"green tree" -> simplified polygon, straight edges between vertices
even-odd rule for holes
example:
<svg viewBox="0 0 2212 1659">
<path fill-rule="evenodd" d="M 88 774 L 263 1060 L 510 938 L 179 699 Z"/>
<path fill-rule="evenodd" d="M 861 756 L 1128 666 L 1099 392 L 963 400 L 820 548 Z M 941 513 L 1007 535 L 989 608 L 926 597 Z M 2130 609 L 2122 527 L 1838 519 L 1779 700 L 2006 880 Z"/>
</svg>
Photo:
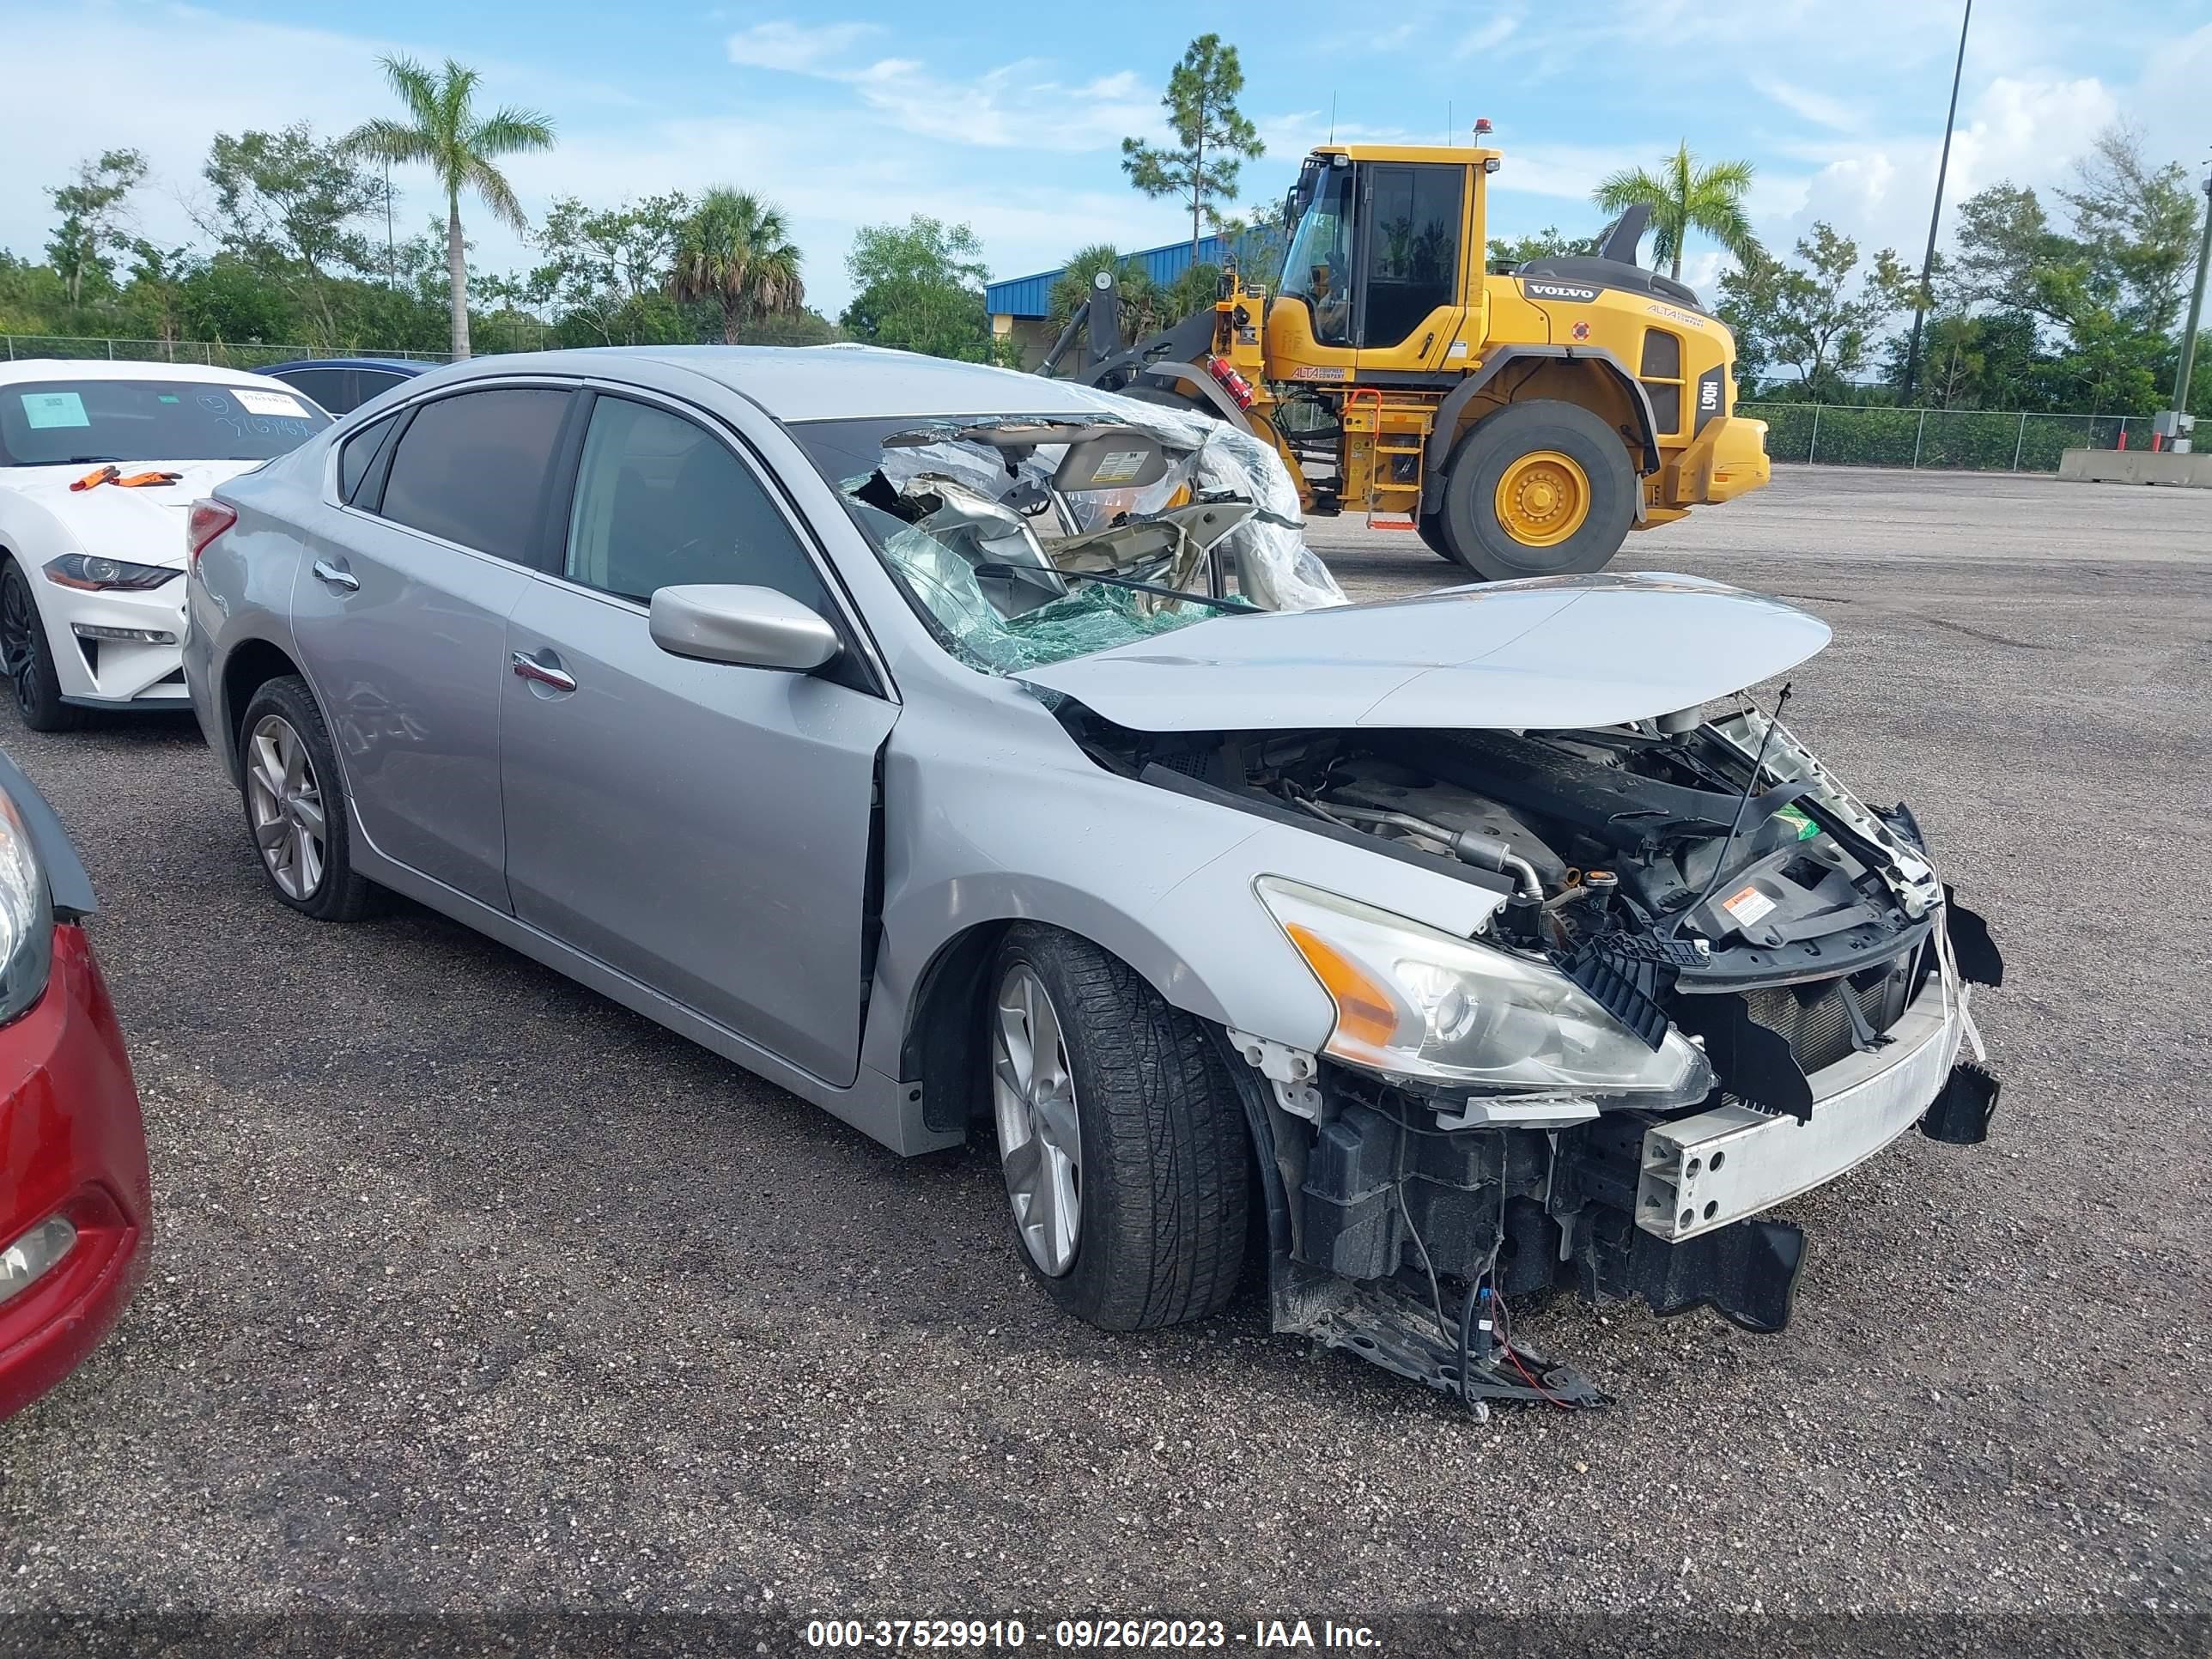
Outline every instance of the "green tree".
<svg viewBox="0 0 2212 1659">
<path fill-rule="evenodd" d="M 1143 264 L 1122 255 L 1112 245 L 1101 243 L 1082 247 L 1071 255 L 1048 293 L 1048 324 L 1055 332 L 1063 328 L 1091 295 L 1093 279 L 1102 271 L 1115 272 L 1121 304 L 1121 337 L 1125 344 L 1161 325 L 1171 301 L 1157 288 Z"/>
<path fill-rule="evenodd" d="M 1510 239 L 1492 238 L 1488 242 L 1487 253 L 1490 271 L 1501 274 L 1509 273 L 1520 266 L 1540 258 L 1594 255 L 1597 248 L 1596 238 L 1575 239 L 1565 236 L 1555 227 L 1547 226 L 1542 232 Z"/>
<path fill-rule="evenodd" d="M 840 320 L 852 337 L 881 345 L 967 362 L 998 362 L 1003 355 L 991 333 L 983 291 L 987 275 L 980 243 L 966 223 L 949 225 L 919 213 L 905 223 L 862 227 L 857 233 L 845 264 L 856 292 Z"/>
<path fill-rule="evenodd" d="M 167 351 L 181 336 L 185 313 L 185 284 L 197 264 L 189 248 L 164 249 L 142 237 L 133 240 L 130 283 L 123 297 Z"/>
<path fill-rule="evenodd" d="M 2088 154 L 2075 165 L 2075 186 L 2056 192 L 2072 211 L 2075 236 L 2117 289 L 2113 310 L 2123 325 L 2165 334 L 2177 327 L 2199 241 L 2198 195 L 2178 161 L 2153 167 L 2143 155 L 2141 134 L 2124 123 L 2100 131 Z"/>
<path fill-rule="evenodd" d="M 1881 326 L 1908 304 L 1917 280 L 1888 249 L 1881 251 L 1862 277 L 1857 245 L 1825 222 L 1816 222 L 1808 235 L 1796 243 L 1795 266 L 1757 252 L 1722 277 L 1719 315 L 1737 336 L 1740 365 L 1748 361 L 1757 373 L 1777 362 L 1795 366 L 1803 395 L 1821 401 L 1840 401 L 1846 396 L 1844 381 L 1863 368 Z"/>
<path fill-rule="evenodd" d="M 344 142 L 349 152 L 399 164 L 419 163 L 429 167 L 447 200 L 447 257 L 453 356 L 465 359 L 470 353 L 466 255 L 459 207 L 462 193 L 471 191 L 501 220 L 520 232 L 527 228 L 526 219 L 496 161 L 507 155 L 550 149 L 555 140 L 551 120 L 533 112 L 506 107 L 479 119 L 473 106 L 479 74 L 447 58 L 441 74 L 434 75 L 409 58 L 387 58 L 379 60 L 408 112 L 409 120 L 377 119 L 362 125 Z"/>
<path fill-rule="evenodd" d="M 1234 200 L 1242 160 L 1261 157 L 1265 149 L 1253 125 L 1236 105 L 1244 84 L 1237 50 L 1210 32 L 1194 40 L 1171 73 L 1162 102 L 1176 143 L 1171 147 L 1155 146 L 1133 137 L 1121 140 L 1122 166 L 1135 188 L 1152 198 L 1171 195 L 1189 200 L 1192 260 L 1196 264 L 1202 221 L 1220 224 L 1219 203 Z"/>
<path fill-rule="evenodd" d="M 341 337 L 333 279 L 374 272 L 379 256 L 360 226 L 364 216 L 383 211 L 387 201 L 385 179 L 360 164 L 343 143 L 319 142 L 304 121 L 274 133 L 249 131 L 236 137 L 217 133 L 203 173 L 214 190 L 214 210 L 200 216 L 200 226 L 218 248 L 292 291 L 301 303 L 315 344 L 337 345 Z"/>
<path fill-rule="evenodd" d="M 2149 164 L 2134 132 L 2123 126 L 2106 130 L 2077 167 L 2073 187 L 2055 192 L 2069 211 L 2066 226 L 2057 225 L 2033 190 L 2000 181 L 1960 203 L 1956 222 L 1957 249 L 1932 285 L 1938 313 L 1962 315 L 1995 346 L 1972 393 L 1987 406 L 2128 414 L 2150 412 L 2170 393 L 2179 357 L 2174 330 L 2194 255 L 2198 209 L 2182 168 Z"/>
<path fill-rule="evenodd" d="M 1650 208 L 1655 262 L 1667 262 L 1673 279 L 1680 280 L 1685 245 L 1691 231 L 1703 232 L 1742 263 L 1759 250 L 1743 203 L 1755 170 L 1749 161 L 1722 161 L 1701 168 L 1684 142 L 1656 174 L 1643 168 L 1626 169 L 1605 179 L 1593 193 L 1593 199 L 1601 210 L 1616 216 L 1638 204 Z"/>
<path fill-rule="evenodd" d="M 532 240 L 543 260 L 514 286 L 520 302 L 551 313 L 558 337 L 569 344 L 629 344 L 670 343 L 690 337 L 686 319 L 666 294 L 683 226 L 691 213 L 691 204 L 682 192 L 671 192 L 608 209 L 589 209 L 574 196 L 554 201 Z"/>
<path fill-rule="evenodd" d="M 708 300 L 719 309 L 724 343 L 738 343 L 744 328 L 756 319 L 796 313 L 805 304 L 800 252 L 792 241 L 783 210 L 752 194 L 726 186 L 709 190 L 678 230 L 667 292 L 680 303 Z"/>
<path fill-rule="evenodd" d="M 62 218 L 46 252 L 62 279 L 72 309 L 81 304 L 88 278 L 102 285 L 111 279 L 113 268 L 111 254 L 125 246 L 125 203 L 149 172 L 144 156 L 133 149 L 108 149 L 81 165 L 72 184 L 49 189 L 46 192 Z"/>
</svg>

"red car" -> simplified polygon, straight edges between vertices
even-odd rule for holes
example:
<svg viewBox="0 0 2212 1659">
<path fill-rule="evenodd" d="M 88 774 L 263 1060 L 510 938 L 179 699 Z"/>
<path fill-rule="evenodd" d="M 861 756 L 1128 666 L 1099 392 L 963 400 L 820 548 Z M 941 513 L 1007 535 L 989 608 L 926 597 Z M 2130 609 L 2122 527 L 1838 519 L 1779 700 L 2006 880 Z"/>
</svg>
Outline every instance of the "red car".
<svg viewBox="0 0 2212 1659">
<path fill-rule="evenodd" d="M 121 1032 L 81 921 L 95 908 L 88 879 L 52 810 L 11 761 L 0 754 L 0 1419 L 17 1412 L 52 1388 L 96 1346 L 116 1322 L 143 1273 L 150 1237 L 150 1194 L 143 1124 Z"/>
</svg>

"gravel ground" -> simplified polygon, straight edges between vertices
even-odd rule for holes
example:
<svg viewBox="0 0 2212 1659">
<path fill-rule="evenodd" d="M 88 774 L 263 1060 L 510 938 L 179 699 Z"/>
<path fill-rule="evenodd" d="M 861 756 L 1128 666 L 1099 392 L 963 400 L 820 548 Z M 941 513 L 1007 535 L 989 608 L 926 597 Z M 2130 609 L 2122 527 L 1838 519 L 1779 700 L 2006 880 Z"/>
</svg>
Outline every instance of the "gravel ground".
<svg viewBox="0 0 2212 1659">
<path fill-rule="evenodd" d="M 1066 1322 L 1025 1282 L 1005 1234 L 996 1170 L 975 1150 L 903 1162 L 786 1095 L 442 919 L 415 908 L 352 928 L 306 922 L 264 896 L 229 792 L 189 720 L 115 723 L 65 739 L 0 732 L 70 826 L 104 900 L 94 931 L 132 1044 L 152 1144 L 160 1237 L 155 1270 L 117 1335 L 61 1390 L 0 1431 L 0 1628 L 27 1640 L 58 1612 L 243 1613 L 271 1641 L 306 1614 L 694 1612 L 731 1615 L 724 1636 L 822 1612 L 1053 1619 L 1105 1612 L 1396 1619 L 1456 1611 L 1646 1616 L 1945 1610 L 2048 1619 L 2203 1607 L 2211 1538 L 2203 1206 L 2211 1165 L 2204 827 L 2212 809 L 2212 495 L 2052 481 L 1788 470 L 1762 495 L 1632 541 L 1620 563 L 1717 576 L 1791 597 L 1834 625 L 1836 643 L 1797 675 L 1791 723 L 1874 800 L 1911 799 L 1949 873 L 1998 930 L 2012 982 L 1980 1006 L 2004 1100 L 1991 1143 L 1968 1152 L 1914 1139 L 1787 1211 L 1811 1236 L 1795 1325 L 1778 1339 L 1748 1336 L 1711 1316 L 1562 1308 L 1528 1332 L 1620 1399 L 1605 1413 L 1501 1415 L 1486 1425 L 1374 1368 L 1269 1334 L 1257 1294 L 1202 1326 L 1130 1339 Z M 1451 574 L 1414 539 L 1345 520 L 1313 538 L 1356 594 L 1419 591 Z"/>
</svg>

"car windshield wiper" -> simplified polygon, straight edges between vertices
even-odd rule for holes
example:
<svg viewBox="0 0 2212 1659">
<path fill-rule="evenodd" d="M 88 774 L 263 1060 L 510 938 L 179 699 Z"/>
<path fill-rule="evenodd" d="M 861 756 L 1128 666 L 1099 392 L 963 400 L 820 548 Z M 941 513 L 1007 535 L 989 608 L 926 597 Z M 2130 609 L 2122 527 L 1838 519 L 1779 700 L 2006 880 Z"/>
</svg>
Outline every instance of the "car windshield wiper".
<svg viewBox="0 0 2212 1659">
<path fill-rule="evenodd" d="M 1063 570 L 1055 572 L 1066 580 L 1086 580 L 1202 605 L 1234 613 L 1260 614 L 1260 608 L 1240 599 L 1217 598 L 1139 580 L 1101 573 Z M 972 567 L 975 575 L 987 578 L 1015 579 L 1042 573 L 1045 568 L 1001 563 L 979 563 Z"/>
<path fill-rule="evenodd" d="M 102 463 L 123 464 L 125 458 L 111 455 L 82 455 L 69 458 L 65 460 L 46 464 L 51 465 L 82 465 Z"/>
</svg>

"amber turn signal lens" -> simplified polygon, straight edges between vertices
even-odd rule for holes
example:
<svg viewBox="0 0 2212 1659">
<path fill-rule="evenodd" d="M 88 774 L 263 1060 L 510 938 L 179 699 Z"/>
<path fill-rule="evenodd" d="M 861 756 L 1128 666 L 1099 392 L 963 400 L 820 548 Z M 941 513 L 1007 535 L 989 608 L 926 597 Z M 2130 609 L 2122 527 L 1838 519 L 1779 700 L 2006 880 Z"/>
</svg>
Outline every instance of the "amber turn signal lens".
<svg viewBox="0 0 2212 1659">
<path fill-rule="evenodd" d="M 1335 1003 L 1338 1012 L 1337 1038 L 1348 1038 L 1372 1047 L 1386 1047 L 1397 1031 L 1398 1019 L 1389 994 L 1364 972 L 1308 927 L 1293 921 L 1285 930 Z"/>
</svg>

